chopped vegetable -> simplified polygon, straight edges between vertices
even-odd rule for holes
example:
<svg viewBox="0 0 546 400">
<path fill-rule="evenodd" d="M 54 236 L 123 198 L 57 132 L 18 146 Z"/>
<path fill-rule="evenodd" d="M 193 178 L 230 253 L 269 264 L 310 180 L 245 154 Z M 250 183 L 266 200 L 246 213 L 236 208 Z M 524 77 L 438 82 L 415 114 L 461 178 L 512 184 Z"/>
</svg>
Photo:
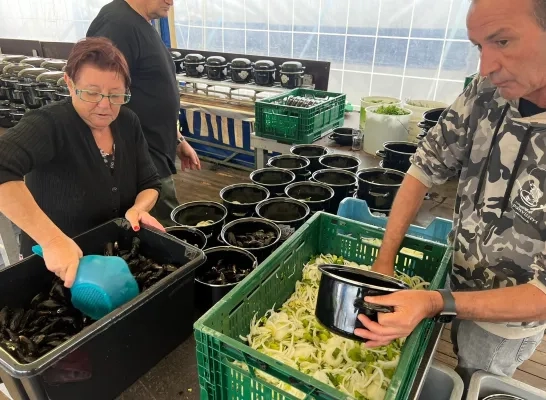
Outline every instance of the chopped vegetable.
<svg viewBox="0 0 546 400">
<path fill-rule="evenodd" d="M 363 343 L 343 338 L 328 331 L 317 321 L 314 314 L 321 274 L 317 266 L 324 264 L 336 264 L 369 269 L 370 267 L 345 260 L 343 257 L 329 254 L 314 257 L 304 266 L 302 280 L 296 282 L 295 291 L 292 295 L 277 311 L 271 309 L 260 319 L 256 314 L 251 322 L 249 334 L 245 337 L 241 336 L 251 347 L 336 389 L 359 400 L 383 400 L 384 396 L 397 367 L 405 338 L 397 339 L 388 346 L 372 349 L 366 348 Z M 259 377 L 298 398 L 305 398 L 305 394 L 286 383 L 263 372 L 256 370 L 255 372 Z M 418 277 L 411 277 L 397 272 L 396 277 L 402 280 L 415 289 L 423 289 L 429 284 Z M 242 368 L 248 370 L 244 363 L 234 362 Z"/>
<path fill-rule="evenodd" d="M 373 111 L 373 113 L 387 115 L 406 115 L 410 114 L 410 112 L 399 107 L 395 105 L 382 105 Z"/>
</svg>

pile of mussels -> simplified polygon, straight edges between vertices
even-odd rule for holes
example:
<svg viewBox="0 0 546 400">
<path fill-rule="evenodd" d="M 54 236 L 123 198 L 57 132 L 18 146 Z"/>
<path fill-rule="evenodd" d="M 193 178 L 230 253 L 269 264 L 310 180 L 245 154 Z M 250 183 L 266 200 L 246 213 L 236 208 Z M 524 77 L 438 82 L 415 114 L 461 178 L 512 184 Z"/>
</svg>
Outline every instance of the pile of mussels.
<svg viewBox="0 0 546 400">
<path fill-rule="evenodd" d="M 57 278 L 54 278 L 50 290 L 38 293 L 31 301 L 27 307 L 14 309 L 6 307 L 0 308 L 0 347 L 10 354 L 21 363 L 31 363 L 71 338 L 94 321 L 73 307 L 71 303 L 70 291 L 63 286 L 63 282 Z M 156 262 L 139 254 L 140 241 L 136 236 L 132 242 L 131 249 L 120 249 L 117 242 L 106 244 L 104 255 L 119 256 L 126 260 L 133 275 L 137 281 L 141 292 L 178 269 L 179 266 L 169 264 L 163 265 Z"/>
</svg>

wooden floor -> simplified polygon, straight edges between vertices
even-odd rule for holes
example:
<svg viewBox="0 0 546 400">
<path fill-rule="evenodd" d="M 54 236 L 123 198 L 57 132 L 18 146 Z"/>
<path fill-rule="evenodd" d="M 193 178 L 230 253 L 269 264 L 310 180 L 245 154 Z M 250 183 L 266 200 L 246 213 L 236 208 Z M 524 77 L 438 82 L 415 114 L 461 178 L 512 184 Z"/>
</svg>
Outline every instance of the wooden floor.
<svg viewBox="0 0 546 400">
<path fill-rule="evenodd" d="M 179 173 L 175 178 L 178 198 L 182 202 L 199 200 L 220 201 L 219 190 L 228 185 L 243 182 L 249 182 L 248 173 L 222 166 L 218 167 L 205 163 L 202 170 L 198 172 L 194 171 L 185 173 Z M 456 183 L 449 183 L 441 187 L 435 188 L 431 191 L 432 199 L 425 201 L 416 219 L 415 224 L 427 226 L 435 217 L 452 219 L 452 215 L 456 190 Z M 524 363 L 515 374 L 514 378 L 542 390 L 546 390 L 546 339 L 544 339 L 531 359 Z M 447 326 L 442 335 L 435 359 L 440 362 L 454 368 L 457 362 L 450 339 L 450 326 Z M 363 156 L 366 163 L 378 162 Z"/>
</svg>

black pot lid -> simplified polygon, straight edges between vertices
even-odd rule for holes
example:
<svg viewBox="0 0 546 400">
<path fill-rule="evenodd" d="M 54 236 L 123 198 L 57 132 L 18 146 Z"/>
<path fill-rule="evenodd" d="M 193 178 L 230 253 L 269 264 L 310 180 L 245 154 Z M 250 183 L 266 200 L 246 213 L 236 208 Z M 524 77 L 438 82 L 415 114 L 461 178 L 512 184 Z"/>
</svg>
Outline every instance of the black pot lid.
<svg viewBox="0 0 546 400">
<path fill-rule="evenodd" d="M 60 78 L 57 82 L 57 86 L 64 88 L 67 88 L 67 85 L 65 80 L 63 79 L 65 78 Z"/>
<path fill-rule="evenodd" d="M 40 75 L 46 72 L 48 72 L 48 70 L 44 68 L 28 68 L 21 70 L 18 74 L 19 79 L 20 78 L 33 78 L 35 79 Z"/>
<path fill-rule="evenodd" d="M 284 63 L 283 63 L 281 67 L 282 72 L 301 72 L 303 69 L 303 64 L 297 61 L 288 61 Z"/>
<path fill-rule="evenodd" d="M 210 66 L 225 66 L 227 63 L 225 58 L 221 56 L 212 56 L 207 58 L 207 65 Z"/>
<path fill-rule="evenodd" d="M 232 68 L 250 68 L 251 66 L 251 62 L 249 59 L 243 58 L 235 58 L 237 59 L 233 59 L 231 63 Z"/>
<path fill-rule="evenodd" d="M 179 61 L 180 60 L 183 58 L 181 53 L 177 51 L 171 51 L 170 53 L 173 60 Z"/>
<path fill-rule="evenodd" d="M 11 64 L 5 67 L 4 66 L 3 72 L 4 76 L 15 76 L 22 70 L 29 68 L 34 68 L 30 65 L 26 64 Z"/>
<path fill-rule="evenodd" d="M 60 79 L 64 77 L 64 72 L 58 71 L 47 71 L 37 76 L 36 81 L 41 83 L 45 83 L 53 85 L 57 85 L 57 83 Z"/>
<path fill-rule="evenodd" d="M 66 65 L 66 61 L 60 60 L 45 60 L 40 66 L 47 69 L 52 70 L 61 71 Z"/>
<path fill-rule="evenodd" d="M 264 70 L 266 71 L 275 69 L 275 64 L 273 61 L 269 60 L 260 60 L 255 63 L 255 70 L 259 71 L 260 70 Z"/>
<path fill-rule="evenodd" d="M 1 57 L 3 61 L 7 61 L 13 63 L 19 63 L 20 61 L 25 59 L 29 57 L 28 56 L 20 55 L 6 55 Z"/>
<path fill-rule="evenodd" d="M 195 53 L 190 53 L 192 54 L 187 54 L 184 59 L 186 63 L 199 63 L 204 61 L 205 59 L 205 57 L 203 55 Z"/>
<path fill-rule="evenodd" d="M 41 65 L 45 60 L 44 58 L 38 57 L 29 57 L 22 60 L 21 61 L 22 63 L 29 64 L 35 67 L 40 67 Z"/>
</svg>

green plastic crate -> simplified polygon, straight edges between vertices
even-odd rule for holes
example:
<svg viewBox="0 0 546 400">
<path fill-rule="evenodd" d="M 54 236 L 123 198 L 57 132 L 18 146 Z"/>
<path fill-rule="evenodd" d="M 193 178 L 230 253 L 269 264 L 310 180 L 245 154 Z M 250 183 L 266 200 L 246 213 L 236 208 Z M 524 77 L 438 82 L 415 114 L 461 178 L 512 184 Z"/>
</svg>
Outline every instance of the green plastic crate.
<svg viewBox="0 0 546 400">
<path fill-rule="evenodd" d="M 382 238 L 385 230 L 376 227 L 322 212 L 318 212 L 241 283 L 194 324 L 201 396 L 202 400 L 245 399 L 271 399 L 280 400 L 297 398 L 255 376 L 254 370 L 263 371 L 306 393 L 306 399 L 332 399 L 349 398 L 345 394 L 317 380 L 251 348 L 239 339 L 239 335 L 248 335 L 251 318 L 256 314 L 260 317 L 273 306 L 280 307 L 294 291 L 296 281 L 301 279 L 303 267 L 313 255 L 331 253 L 362 264 L 371 265 L 378 252 L 378 247 L 362 242 L 363 238 Z M 402 246 L 422 252 L 423 256 L 419 258 L 398 254 L 396 264 L 397 269 L 411 276 L 417 274 L 431 283 L 430 289 L 444 288 L 452 248 L 430 241 L 406 236 Z M 432 333 L 434 321 L 425 319 L 407 339 L 404 345 L 398 366 L 386 396 L 386 400 L 400 400 L 408 398 L 411 388 Z M 233 364 L 234 360 L 246 363 L 248 371 Z"/>
<path fill-rule="evenodd" d="M 280 95 L 261 100 L 255 103 L 255 135 L 276 140 L 280 142 L 291 144 L 308 144 L 320 139 L 322 133 L 326 132 L 338 127 L 343 126 L 346 100 L 347 95 L 316 90 L 299 88 Z M 328 97 L 333 97 L 324 103 L 307 108 L 282 105 L 273 103 L 289 96 L 312 96 L 321 98 Z"/>
</svg>

